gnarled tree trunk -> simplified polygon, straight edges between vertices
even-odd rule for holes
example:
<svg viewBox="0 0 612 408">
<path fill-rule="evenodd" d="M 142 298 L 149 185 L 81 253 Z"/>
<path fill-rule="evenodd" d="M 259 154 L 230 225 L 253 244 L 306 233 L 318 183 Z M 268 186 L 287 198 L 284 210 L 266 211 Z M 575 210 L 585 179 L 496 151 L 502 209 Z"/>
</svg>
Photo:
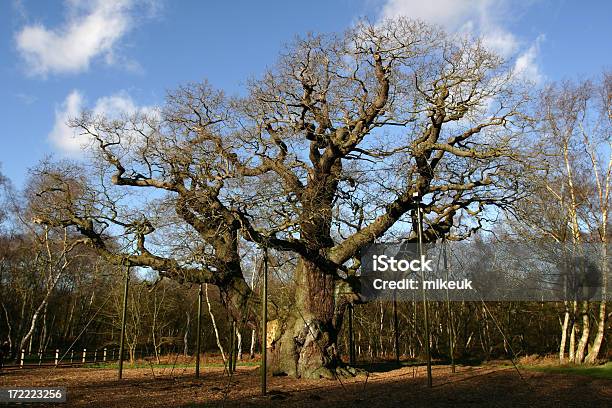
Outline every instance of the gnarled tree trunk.
<svg viewBox="0 0 612 408">
<path fill-rule="evenodd" d="M 338 368 L 342 364 L 337 349 L 337 340 L 343 313 L 347 304 L 337 295 L 335 282 L 331 275 L 327 274 L 311 262 L 301 258 L 297 266 L 296 273 L 296 280 L 298 287 L 296 294 L 296 302 L 290 315 L 281 320 L 278 335 L 271 339 L 270 352 L 270 366 L 273 372 L 304 378 L 330 378 L 334 377 Z"/>
</svg>

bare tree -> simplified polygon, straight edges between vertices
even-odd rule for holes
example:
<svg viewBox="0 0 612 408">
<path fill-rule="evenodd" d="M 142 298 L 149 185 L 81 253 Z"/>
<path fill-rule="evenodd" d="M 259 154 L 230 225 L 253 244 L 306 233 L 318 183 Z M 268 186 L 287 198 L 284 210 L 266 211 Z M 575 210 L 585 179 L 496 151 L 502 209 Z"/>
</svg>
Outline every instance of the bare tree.
<svg viewBox="0 0 612 408">
<path fill-rule="evenodd" d="M 236 320 L 253 319 L 255 297 L 244 276 L 241 255 L 244 247 L 256 245 L 297 255 L 297 263 L 290 276 L 297 288 L 293 305 L 279 319 L 280 334 L 272 345 L 276 371 L 307 378 L 330 377 L 342 370 L 336 343 L 346 305 L 360 300 L 353 287 L 360 251 L 375 240 L 393 233 L 415 241 L 414 219 L 410 215 L 416 193 L 423 197 L 427 242 L 447 235 L 449 239 L 461 239 L 480 229 L 496 213 L 488 208 L 503 208 L 516 201 L 521 168 L 519 143 L 524 124 L 523 106 L 528 94 L 515 79 L 511 67 L 475 39 L 449 36 L 427 24 L 400 19 L 379 25 L 359 24 L 342 35 L 312 36 L 295 41 L 263 78 L 251 82 L 245 98 L 229 98 L 206 83 L 185 85 L 169 96 L 165 108 L 156 115 L 108 119 L 86 113 L 71 124 L 94 143 L 97 158 L 89 180 L 82 180 L 83 195 L 75 200 L 59 185 L 52 194 L 63 196 L 65 202 L 41 213 L 47 224 L 74 227 L 110 262 L 155 269 L 161 276 L 183 281 L 214 284 L 220 288 L 222 300 Z M 108 243 L 119 236 L 125 241 L 124 250 Z M 138 193 L 138 206 L 127 197 Z"/>
<path fill-rule="evenodd" d="M 596 335 L 586 357 L 585 361 L 591 363 L 595 362 L 599 355 L 606 328 L 606 307 L 608 279 L 610 273 L 608 248 L 609 244 L 609 218 L 612 184 L 612 73 L 606 72 L 603 76 L 601 83 L 595 90 L 595 105 L 597 109 L 597 120 L 589 126 L 587 122 L 581 128 L 583 139 L 592 167 L 592 176 L 595 181 L 596 190 L 595 191 L 597 200 L 593 200 L 592 211 L 597 237 L 601 244 L 602 301 L 600 301 Z M 603 145 L 608 149 L 607 163 L 601 152 L 606 150 L 599 148 Z"/>
<path fill-rule="evenodd" d="M 12 189 L 9 181 L 0 171 L 0 202 L 1 206 L 0 213 L 0 225 L 1 227 L 7 218 L 7 214 L 6 209 L 8 207 L 6 201 L 8 199 L 9 193 Z"/>
<path fill-rule="evenodd" d="M 604 74 L 601 81 L 564 82 L 547 86 L 541 96 L 542 115 L 537 150 L 540 154 L 533 156 L 536 162 L 534 176 L 530 185 L 530 193 L 527 199 L 518 207 L 519 219 L 535 233 L 562 245 L 568 245 L 576 251 L 585 244 L 599 243 L 601 256 L 600 262 L 602 295 L 597 321 L 597 333 L 589 346 L 591 334 L 591 304 L 587 301 L 565 299 L 559 352 L 559 358 L 562 363 L 568 359 L 572 362 L 595 361 L 599 352 L 605 329 L 608 268 L 608 255 L 609 235 L 608 231 L 612 166 L 610 152 L 610 85 L 609 74 Z M 590 354 L 586 358 L 587 347 Z"/>
<path fill-rule="evenodd" d="M 33 334 L 40 315 L 47 307 L 50 297 L 58 282 L 67 269 L 71 262 L 70 254 L 77 245 L 83 242 L 80 240 L 70 240 L 67 229 L 64 229 L 64 235 L 61 241 L 59 249 L 55 248 L 51 238 L 49 228 L 45 227 L 42 233 L 38 238 L 42 251 L 35 257 L 41 262 L 37 262 L 41 272 L 41 277 L 43 284 L 43 297 L 34 312 L 29 323 L 29 329 L 20 341 L 19 349 L 25 349 Z"/>
</svg>

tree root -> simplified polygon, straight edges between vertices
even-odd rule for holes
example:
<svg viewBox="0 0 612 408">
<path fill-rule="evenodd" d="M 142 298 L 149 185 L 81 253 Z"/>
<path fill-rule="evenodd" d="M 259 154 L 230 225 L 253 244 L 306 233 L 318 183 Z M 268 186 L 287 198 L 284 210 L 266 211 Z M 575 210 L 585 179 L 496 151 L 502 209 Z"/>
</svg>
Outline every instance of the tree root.
<svg viewBox="0 0 612 408">
<path fill-rule="evenodd" d="M 363 375 L 367 375 L 367 371 L 362 369 L 346 365 L 333 368 L 322 367 L 318 368 L 314 371 L 307 377 L 317 379 L 323 378 L 333 380 L 340 378 L 352 378 Z"/>
</svg>

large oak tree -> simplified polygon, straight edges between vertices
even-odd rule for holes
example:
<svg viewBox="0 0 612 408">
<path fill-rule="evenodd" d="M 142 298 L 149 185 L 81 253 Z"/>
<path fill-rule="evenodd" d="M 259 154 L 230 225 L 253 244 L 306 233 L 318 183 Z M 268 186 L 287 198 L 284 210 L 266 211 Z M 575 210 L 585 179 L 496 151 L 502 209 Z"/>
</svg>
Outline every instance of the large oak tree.
<svg viewBox="0 0 612 408">
<path fill-rule="evenodd" d="M 360 24 L 341 35 L 310 35 L 288 46 L 277 63 L 262 76 L 249 82 L 246 96 L 230 97 L 206 83 L 188 84 L 169 94 L 164 108 L 154 115 L 139 114 L 123 118 L 102 118 L 86 112 L 71 125 L 92 142 L 94 157 L 85 173 L 49 164 L 39 168 L 38 217 L 40 222 L 77 229 L 99 253 L 117 264 L 153 268 L 160 276 L 187 282 L 205 282 L 219 286 L 225 304 L 236 319 L 251 319 L 255 297 L 246 281 L 242 257 L 246 247 L 255 245 L 293 254 L 298 258 L 292 277 L 297 285 L 295 301 L 287 315 L 279 317 L 280 330 L 272 345 L 274 370 L 308 378 L 333 375 L 341 364 L 335 345 L 347 303 L 360 301 L 354 277 L 362 248 L 392 233 L 413 241 L 414 192 L 423 197 L 426 240 L 459 239 L 482 227 L 497 212 L 490 208 L 510 205 L 519 195 L 517 174 L 521 173 L 520 148 L 527 95 L 509 64 L 485 48 L 477 39 L 450 36 L 427 24 L 400 19 L 378 25 Z"/>
</svg>

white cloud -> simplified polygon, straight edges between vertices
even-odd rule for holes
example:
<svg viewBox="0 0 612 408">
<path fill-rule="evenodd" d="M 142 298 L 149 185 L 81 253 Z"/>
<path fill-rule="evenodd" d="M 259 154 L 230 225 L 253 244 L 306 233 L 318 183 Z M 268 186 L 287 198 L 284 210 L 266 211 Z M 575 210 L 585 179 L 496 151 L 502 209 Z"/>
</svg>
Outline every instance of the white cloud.
<svg viewBox="0 0 612 408">
<path fill-rule="evenodd" d="M 79 91 L 73 90 L 66 98 L 60 109 L 56 109 L 55 116 L 55 123 L 53 129 L 49 135 L 49 139 L 57 149 L 66 154 L 74 154 L 82 151 L 82 142 L 78 140 L 73 129 L 68 126 L 68 121 L 72 118 L 76 117 L 81 113 L 83 102 L 83 96 Z"/>
<path fill-rule="evenodd" d="M 484 46 L 502 56 L 506 58 L 510 57 L 515 54 L 519 47 L 519 43 L 515 35 L 510 32 L 495 26 L 485 27 L 480 31 L 483 38 L 483 42 Z"/>
<path fill-rule="evenodd" d="M 48 28 L 41 24 L 26 25 L 15 36 L 17 49 L 26 63 L 29 74 L 43 76 L 58 73 L 75 73 L 87 70 L 94 59 L 99 56 L 107 63 L 112 63 L 116 58 L 113 54 L 118 43 L 134 24 L 135 6 L 141 0 L 66 0 L 66 18 L 61 26 L 54 28 Z"/>
<path fill-rule="evenodd" d="M 545 35 L 540 35 L 528 49 L 518 56 L 515 62 L 514 69 L 519 78 L 530 81 L 536 84 L 542 83 L 544 77 L 537 62 L 537 58 L 539 53 L 540 43 L 545 40 Z"/>
<path fill-rule="evenodd" d="M 484 46 L 506 58 L 516 57 L 522 45 L 515 35 L 504 26 L 504 22 L 511 14 L 512 8 L 521 7 L 515 3 L 510 5 L 508 0 L 438 0 L 434 1 L 412 0 L 387 0 L 381 11 L 381 18 L 390 18 L 401 16 L 418 19 L 441 26 L 450 32 L 464 32 L 476 34 L 482 37 Z M 533 64 L 537 63 L 535 52 Z"/>
<path fill-rule="evenodd" d="M 67 124 L 72 119 L 77 118 L 86 107 L 86 102 L 82 93 L 77 90 L 73 90 L 66 98 L 59 108 L 56 109 L 54 127 L 48 136 L 50 141 L 57 150 L 64 156 L 78 156 L 83 153 L 90 140 L 79 137 L 78 132 Z M 97 99 L 90 110 L 95 116 L 103 116 L 109 118 L 119 118 L 124 115 L 130 115 L 138 113 L 147 114 L 155 114 L 155 108 L 150 106 L 138 106 L 128 94 L 122 91 L 115 94 Z"/>
<path fill-rule="evenodd" d="M 415 19 L 420 19 L 427 22 L 440 25 L 451 31 L 455 31 L 468 20 L 476 15 L 481 4 L 487 2 L 487 0 L 442 0 L 434 1 L 412 0 L 388 0 L 383 7 L 381 14 L 381 18 L 393 18 L 399 16 L 403 16 Z"/>
</svg>

